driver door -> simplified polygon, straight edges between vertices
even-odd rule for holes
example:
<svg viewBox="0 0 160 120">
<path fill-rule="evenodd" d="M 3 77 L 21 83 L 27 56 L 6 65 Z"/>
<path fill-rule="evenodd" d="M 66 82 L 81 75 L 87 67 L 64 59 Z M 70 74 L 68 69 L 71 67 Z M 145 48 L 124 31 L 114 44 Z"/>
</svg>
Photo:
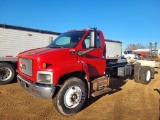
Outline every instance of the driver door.
<svg viewBox="0 0 160 120">
<path fill-rule="evenodd" d="M 97 76 L 104 75 L 106 66 L 106 61 L 103 55 L 103 51 L 104 51 L 102 47 L 102 43 L 101 42 L 99 32 L 97 35 L 97 38 L 95 42 L 96 42 L 96 47 L 92 51 L 87 53 L 82 56 L 83 61 L 87 64 L 88 68 L 89 76 L 92 77 Z M 89 49 L 90 45 L 90 34 L 91 33 L 87 34 L 83 42 L 82 43 L 82 51 L 84 51 L 88 49 Z"/>
</svg>

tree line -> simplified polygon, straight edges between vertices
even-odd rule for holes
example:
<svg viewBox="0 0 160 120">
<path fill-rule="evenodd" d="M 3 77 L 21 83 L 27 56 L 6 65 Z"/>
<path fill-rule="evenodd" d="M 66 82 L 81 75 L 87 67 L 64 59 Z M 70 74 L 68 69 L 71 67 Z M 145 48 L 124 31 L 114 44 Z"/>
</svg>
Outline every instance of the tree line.
<svg viewBox="0 0 160 120">
<path fill-rule="evenodd" d="M 127 45 L 127 46 L 125 50 L 130 50 L 143 49 L 148 49 L 149 47 L 150 46 L 146 46 L 141 44 L 131 44 Z"/>
</svg>

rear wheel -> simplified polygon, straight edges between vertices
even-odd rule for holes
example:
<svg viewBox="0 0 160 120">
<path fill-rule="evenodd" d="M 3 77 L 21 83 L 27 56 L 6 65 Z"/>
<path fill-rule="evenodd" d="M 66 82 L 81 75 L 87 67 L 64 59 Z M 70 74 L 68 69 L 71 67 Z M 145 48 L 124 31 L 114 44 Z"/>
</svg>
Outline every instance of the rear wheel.
<svg viewBox="0 0 160 120">
<path fill-rule="evenodd" d="M 55 108 L 63 115 L 68 116 L 76 113 L 80 111 L 84 104 L 86 100 L 87 96 L 87 92 L 85 83 L 81 80 L 79 78 L 73 77 L 74 78 L 69 78 L 64 84 L 61 88 L 60 90 L 57 94 L 53 101 L 54 103 Z"/>
<path fill-rule="evenodd" d="M 6 63 L 0 63 L 0 84 L 3 85 L 1 84 L 6 84 L 12 81 L 15 76 L 15 71 L 14 67 L 10 64 Z"/>
<path fill-rule="evenodd" d="M 150 83 L 152 74 L 151 69 L 149 66 L 143 66 L 140 73 L 140 83 L 145 84 L 149 84 Z"/>
<path fill-rule="evenodd" d="M 134 66 L 134 81 L 138 83 L 140 82 L 140 76 L 141 66 L 142 65 L 138 64 Z"/>
</svg>

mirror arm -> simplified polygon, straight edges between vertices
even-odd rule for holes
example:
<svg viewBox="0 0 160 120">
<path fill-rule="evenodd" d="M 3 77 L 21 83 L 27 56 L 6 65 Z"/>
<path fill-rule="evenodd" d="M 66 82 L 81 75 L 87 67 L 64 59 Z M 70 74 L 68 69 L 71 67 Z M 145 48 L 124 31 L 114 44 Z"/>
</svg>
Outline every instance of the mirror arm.
<svg viewBox="0 0 160 120">
<path fill-rule="evenodd" d="M 94 50 L 94 48 L 90 48 L 87 50 L 83 51 L 79 51 L 78 54 L 80 56 L 84 55 L 85 54 Z"/>
</svg>

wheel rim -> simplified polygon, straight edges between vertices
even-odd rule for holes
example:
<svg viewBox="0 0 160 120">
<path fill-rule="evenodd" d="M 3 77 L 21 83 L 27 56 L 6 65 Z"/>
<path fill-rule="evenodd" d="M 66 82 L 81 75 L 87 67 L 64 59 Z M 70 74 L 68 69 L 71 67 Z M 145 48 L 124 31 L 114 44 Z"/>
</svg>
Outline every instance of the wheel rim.
<svg viewBox="0 0 160 120">
<path fill-rule="evenodd" d="M 77 86 L 71 86 L 66 92 L 64 98 L 64 103 L 67 108 L 75 108 L 77 105 L 78 107 L 78 105 L 80 102 L 82 97 L 82 93 L 81 89 Z"/>
<path fill-rule="evenodd" d="M 1 67 L 0 70 L 0 81 L 7 81 L 12 75 L 12 73 L 10 69 L 6 67 Z"/>
<path fill-rule="evenodd" d="M 146 81 L 149 81 L 151 77 L 151 73 L 149 69 L 147 72 L 146 79 Z"/>
</svg>

